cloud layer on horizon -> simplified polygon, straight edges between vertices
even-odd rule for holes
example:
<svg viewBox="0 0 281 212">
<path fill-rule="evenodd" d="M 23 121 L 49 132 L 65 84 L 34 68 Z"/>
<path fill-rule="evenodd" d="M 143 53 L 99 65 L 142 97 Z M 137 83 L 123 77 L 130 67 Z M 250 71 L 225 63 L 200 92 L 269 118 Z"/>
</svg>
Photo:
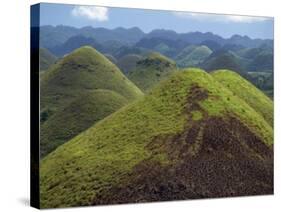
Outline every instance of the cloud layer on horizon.
<svg viewBox="0 0 281 212">
<path fill-rule="evenodd" d="M 231 15 L 211 14 L 198 13 L 186 12 L 172 12 L 172 14 L 178 17 L 183 18 L 192 19 L 201 21 L 214 22 L 227 22 L 246 23 L 260 22 L 263 21 L 269 20 L 272 18 L 262 17 L 253 16 L 237 15 Z"/>
</svg>

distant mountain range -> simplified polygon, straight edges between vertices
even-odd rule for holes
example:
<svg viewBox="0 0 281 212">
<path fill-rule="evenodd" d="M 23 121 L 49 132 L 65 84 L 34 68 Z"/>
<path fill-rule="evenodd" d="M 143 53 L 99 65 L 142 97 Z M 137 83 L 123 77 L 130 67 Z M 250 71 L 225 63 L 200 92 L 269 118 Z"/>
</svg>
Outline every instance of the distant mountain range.
<svg viewBox="0 0 281 212">
<path fill-rule="evenodd" d="M 208 32 L 204 33 L 198 32 L 178 33 L 172 30 L 156 29 L 148 33 L 145 33 L 137 27 L 129 28 L 128 29 L 120 27 L 113 29 L 87 27 L 79 28 L 60 25 L 58 26 L 42 26 L 40 32 L 40 41 L 41 48 L 50 53 L 48 55 L 53 54 L 54 58 L 60 58 L 69 54 L 75 50 L 85 45 L 93 47 L 106 56 L 115 64 L 119 67 L 122 72 L 128 76 L 131 69 L 137 70 L 135 68 L 139 59 L 144 58 L 153 52 L 157 52 L 175 61 L 178 68 L 198 67 L 210 71 L 221 69 L 230 69 L 238 72 L 261 89 L 271 94 L 273 90 L 272 72 L 273 72 L 273 39 L 252 39 L 247 36 L 235 35 L 229 38 L 224 38 L 218 35 Z M 42 54 L 42 64 L 43 70 L 56 61 L 49 56 L 44 59 Z M 249 75 L 250 71 L 263 74 L 259 75 Z M 262 73 L 271 73 L 271 76 Z"/>
<path fill-rule="evenodd" d="M 266 45 L 273 46 L 273 41 L 270 39 L 252 39 L 247 36 L 234 35 L 230 38 L 224 38 L 218 35 L 208 32 L 204 33 L 198 32 L 178 33 L 172 30 L 156 29 L 148 33 L 144 33 L 142 30 L 137 27 L 130 28 L 126 29 L 127 28 L 119 27 L 114 29 L 100 28 L 94 28 L 90 26 L 81 28 L 77 28 L 68 26 L 58 25 L 60 26 L 42 26 L 40 32 L 40 36 L 41 46 L 48 48 L 53 48 L 64 43 L 70 38 L 77 35 L 81 35 L 94 38 L 97 41 L 102 43 L 106 41 L 113 40 L 121 42 L 128 44 L 134 44 L 138 42 L 143 43 L 142 39 L 147 39 L 156 38 L 170 40 L 175 41 L 173 42 L 180 41 L 186 43 L 195 44 L 199 44 L 203 42 L 209 41 L 213 41 L 223 45 L 228 44 L 237 44 L 242 45 L 245 47 L 257 47 L 261 45 Z"/>
</svg>

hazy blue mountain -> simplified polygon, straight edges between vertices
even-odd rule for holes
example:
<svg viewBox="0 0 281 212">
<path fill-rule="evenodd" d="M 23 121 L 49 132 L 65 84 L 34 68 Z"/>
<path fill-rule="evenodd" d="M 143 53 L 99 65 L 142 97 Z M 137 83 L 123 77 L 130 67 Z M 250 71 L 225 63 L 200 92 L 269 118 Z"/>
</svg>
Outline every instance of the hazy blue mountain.
<svg viewBox="0 0 281 212">
<path fill-rule="evenodd" d="M 150 49 L 161 53 L 162 54 L 166 56 L 172 57 L 172 58 L 176 56 L 179 52 L 187 46 L 189 45 L 189 43 L 185 41 L 179 40 L 175 40 L 158 37 L 154 37 L 150 38 L 144 38 L 140 40 L 140 41 L 136 43 L 136 46 L 139 47 Z"/>
<path fill-rule="evenodd" d="M 117 50 L 125 46 L 130 46 L 128 45 L 123 43 L 123 42 L 115 40 L 108 40 L 101 43 L 101 44 L 103 48 L 103 51 L 108 54 L 112 54 L 112 56 L 115 52 L 119 51 Z"/>
<path fill-rule="evenodd" d="M 213 51 L 217 50 L 221 48 L 221 44 L 218 43 L 218 42 L 211 40 L 206 40 L 202 42 L 201 41 L 200 45 L 204 45 L 206 46 Z"/>
<path fill-rule="evenodd" d="M 234 44 L 239 45 L 246 47 L 259 47 L 260 45 L 264 45 L 273 46 L 273 41 L 270 39 L 252 39 L 247 36 L 235 35 L 232 36 L 232 37 L 226 40 L 226 43 L 230 44 Z"/>
<path fill-rule="evenodd" d="M 40 46 L 49 49 L 62 44 L 67 41 L 70 37 L 77 35 L 79 33 L 79 29 L 78 29 L 74 27 L 60 25 L 55 27 L 53 26 L 48 26 L 50 25 L 46 26 L 41 26 L 40 29 Z"/>
<path fill-rule="evenodd" d="M 224 39 L 221 37 L 210 32 L 205 33 L 199 32 L 179 33 L 176 32 L 172 30 L 166 30 L 160 29 L 162 30 L 157 29 L 152 31 L 146 35 L 146 38 L 151 38 L 156 37 L 166 39 L 175 40 L 179 40 L 193 44 L 199 44 L 207 40 L 215 41 L 220 43 L 224 42 Z"/>
<path fill-rule="evenodd" d="M 232 51 L 234 52 L 238 51 L 242 49 L 245 49 L 245 47 L 239 44 L 238 44 L 226 43 L 228 44 L 223 45 L 220 49 L 228 51 Z"/>
<path fill-rule="evenodd" d="M 262 52 L 256 56 L 248 66 L 248 70 L 252 71 L 256 71 L 260 72 L 261 71 L 272 72 L 273 70 L 273 55 L 272 53 Z"/>
<path fill-rule="evenodd" d="M 230 68 L 235 70 L 249 72 L 249 71 L 256 72 L 263 71 L 270 72 L 273 68 L 273 40 L 269 39 L 252 39 L 248 36 L 234 35 L 227 39 L 210 32 L 200 32 L 178 33 L 172 30 L 158 29 L 153 30 L 149 33 L 145 33 L 136 27 L 126 29 L 126 28 L 119 27 L 114 29 L 96 28 L 90 26 L 81 28 L 70 27 L 61 25 L 56 27 L 50 26 L 42 26 L 40 35 L 41 37 L 41 47 L 44 47 L 57 56 L 62 56 L 76 49 L 86 45 L 91 46 L 103 53 L 111 55 L 118 60 L 126 55 L 134 54 L 135 55 L 144 55 L 150 52 L 158 52 L 177 61 L 178 65 L 182 67 L 198 65 L 208 70 L 222 68 Z M 211 53 L 201 48 L 188 57 L 188 51 L 193 45 L 198 46 L 205 46 L 213 52 Z"/>
<path fill-rule="evenodd" d="M 156 30 L 153 30 L 144 37 L 148 38 L 152 38 L 155 37 L 160 38 L 172 40 L 177 40 L 178 38 L 179 33 L 178 35 L 178 33 L 172 30 L 158 29 L 154 29 Z"/>
<path fill-rule="evenodd" d="M 179 42 L 182 46 L 186 46 L 186 43 L 206 45 L 212 50 L 218 49 L 218 45 L 232 44 L 239 45 L 252 48 L 262 46 L 260 45 L 265 45 L 273 49 L 273 41 L 270 39 L 252 39 L 247 36 L 235 35 L 227 39 L 217 35 L 210 32 L 198 32 L 178 33 L 172 30 L 158 29 L 153 30 L 149 33 L 145 33 L 137 27 L 127 28 L 120 27 L 113 29 L 101 28 L 103 27 L 96 28 L 89 26 L 81 28 L 72 27 L 60 25 L 55 27 L 53 26 L 42 26 L 40 35 L 41 41 L 41 46 L 49 49 L 62 44 L 67 41 L 71 37 L 78 35 L 82 35 L 94 38 L 97 42 L 101 43 L 112 40 L 121 42 L 122 44 L 132 45 L 141 41 L 144 38 L 148 39 L 155 38 L 166 42 L 161 42 L 170 47 L 169 42 L 174 48 L 174 44 L 178 48 Z M 141 42 L 140 46 L 149 46 L 155 43 L 157 41 L 153 40 L 146 40 Z M 176 41 L 173 45 L 172 41 Z M 160 40 L 156 45 L 159 45 Z M 152 44 L 147 43 L 152 41 Z"/>
<path fill-rule="evenodd" d="M 102 45 L 100 44 L 94 39 L 90 37 L 86 37 L 81 35 L 77 35 L 70 38 L 64 43 L 53 48 L 51 48 L 52 53 L 58 56 L 63 56 L 70 53 L 74 50 L 79 48 L 83 46 L 91 46 L 99 51 L 102 51 L 103 49 Z"/>
<path fill-rule="evenodd" d="M 83 35 L 86 37 L 90 37 L 94 38 L 97 42 L 104 42 L 110 40 L 116 40 L 125 43 L 129 44 L 134 43 L 140 40 L 145 34 L 139 28 L 135 27 L 127 29 L 120 27 L 114 29 L 98 28 L 94 28 L 90 26 L 79 28 L 72 27 L 60 25 L 55 27 L 53 26 L 42 26 L 41 29 L 40 34 L 41 46 L 47 48 L 53 48 L 64 43 L 71 37 L 78 35 Z"/>
<path fill-rule="evenodd" d="M 149 52 L 151 52 L 151 50 L 142 48 L 141 47 L 131 46 L 122 46 L 113 53 L 113 56 L 117 58 L 118 59 L 119 59 L 124 56 L 130 54 L 144 55 L 145 54 Z"/>
</svg>

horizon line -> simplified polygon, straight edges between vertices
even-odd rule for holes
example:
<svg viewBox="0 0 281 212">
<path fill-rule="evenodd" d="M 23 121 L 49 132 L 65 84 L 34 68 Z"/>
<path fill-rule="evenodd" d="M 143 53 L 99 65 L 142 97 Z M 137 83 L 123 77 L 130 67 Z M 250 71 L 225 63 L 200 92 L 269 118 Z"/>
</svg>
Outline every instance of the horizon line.
<svg viewBox="0 0 281 212">
<path fill-rule="evenodd" d="M 47 25 L 40 25 L 40 27 L 44 27 L 48 26 L 55 27 L 63 26 L 70 27 L 78 29 L 89 27 L 96 29 L 101 28 L 110 30 L 114 30 L 119 28 L 128 29 L 138 28 L 140 30 L 145 34 L 148 34 L 156 30 L 161 30 L 172 31 L 178 34 L 182 34 L 197 33 L 197 32 L 205 34 L 210 33 L 214 35 L 218 36 L 224 39 L 230 39 L 234 36 L 237 35 L 243 37 L 247 37 L 251 39 L 252 40 L 258 39 L 263 40 L 274 40 L 274 37 L 270 38 L 259 38 L 261 37 L 254 38 L 250 36 L 245 34 L 243 35 L 238 33 L 234 34 L 233 33 L 230 37 L 226 37 L 210 31 L 205 32 L 197 31 L 196 31 L 178 32 L 172 29 L 162 28 L 156 28 L 147 32 L 144 31 L 144 30 L 137 26 L 129 27 L 125 27 L 121 26 L 112 28 L 102 27 L 94 27 L 90 25 L 81 26 L 81 27 L 74 26 L 62 24 L 55 25 L 49 24 L 45 24 Z"/>
</svg>

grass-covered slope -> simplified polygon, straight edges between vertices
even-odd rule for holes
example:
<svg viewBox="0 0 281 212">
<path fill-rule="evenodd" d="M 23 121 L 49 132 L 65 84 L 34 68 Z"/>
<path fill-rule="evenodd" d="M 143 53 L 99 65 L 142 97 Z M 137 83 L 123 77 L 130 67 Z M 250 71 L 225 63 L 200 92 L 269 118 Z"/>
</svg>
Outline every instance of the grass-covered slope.
<svg viewBox="0 0 281 212">
<path fill-rule="evenodd" d="M 201 65 L 200 63 L 200 67 L 204 68 L 207 71 L 212 71 L 220 69 L 227 69 L 234 70 L 237 72 L 241 73 L 245 71 L 249 61 L 248 60 L 238 56 L 234 52 L 226 50 L 220 50 L 213 52 Z"/>
<path fill-rule="evenodd" d="M 40 67 L 40 71 L 42 71 L 47 70 L 50 66 L 56 62 L 57 58 L 56 56 L 51 53 L 51 52 L 44 48 L 40 48 L 39 53 Z"/>
<path fill-rule="evenodd" d="M 182 51 L 175 59 L 179 67 L 194 67 L 203 62 L 207 57 L 211 55 L 212 51 L 207 46 L 201 45 L 203 46 L 189 46 Z"/>
<path fill-rule="evenodd" d="M 133 100 L 143 95 L 142 92 L 129 80 L 125 77 L 119 69 L 104 56 L 94 49 L 86 46 L 76 50 L 64 58 L 58 63 L 53 66 L 51 70 L 42 77 L 40 90 L 41 100 L 41 111 L 50 110 L 57 110 L 57 109 L 65 106 L 86 91 L 97 89 L 105 89 L 114 91 L 129 100 Z"/>
<path fill-rule="evenodd" d="M 46 121 L 41 125 L 40 138 L 40 148 L 41 156 L 44 156 L 55 149 L 57 147 L 67 141 L 96 123 L 117 110 L 128 103 L 127 99 L 119 94 L 113 91 L 107 90 L 97 89 L 92 91 L 86 92 L 66 106 L 55 113 Z"/>
<path fill-rule="evenodd" d="M 174 72 L 176 70 L 176 66 L 175 62 L 168 58 L 158 53 L 154 52 L 152 53 L 151 53 L 146 57 L 142 59 L 137 61 L 135 69 L 132 69 L 128 74 L 128 78 L 134 83 L 141 89 L 146 92 L 147 92 L 159 82 L 164 79 L 165 79 L 170 76 L 170 74 Z"/>
<path fill-rule="evenodd" d="M 263 118 L 267 121 L 270 126 L 273 126 L 273 101 L 262 92 L 253 85 L 238 74 L 232 71 L 226 70 L 220 70 L 212 72 L 212 76 L 227 88 L 233 92 L 236 95 L 247 103 L 254 109 L 263 116 Z"/>
<path fill-rule="evenodd" d="M 44 156 L 53 150 L 58 146 L 72 138 L 81 132 L 127 103 L 136 99 L 143 95 L 141 91 L 129 80 L 125 77 L 119 69 L 104 56 L 91 47 L 83 47 L 76 50 L 61 60 L 56 64 L 42 76 L 40 90 L 41 130 L 40 134 L 41 142 L 41 156 Z"/>
<path fill-rule="evenodd" d="M 273 134 L 271 126 L 266 122 L 260 114 L 207 73 L 197 69 L 191 69 L 175 73 L 169 79 L 162 82 L 143 98 L 122 108 L 58 148 L 43 159 L 40 164 L 41 208 L 77 206 L 93 204 L 136 202 L 230 196 L 272 193 L 272 156 Z"/>
</svg>

